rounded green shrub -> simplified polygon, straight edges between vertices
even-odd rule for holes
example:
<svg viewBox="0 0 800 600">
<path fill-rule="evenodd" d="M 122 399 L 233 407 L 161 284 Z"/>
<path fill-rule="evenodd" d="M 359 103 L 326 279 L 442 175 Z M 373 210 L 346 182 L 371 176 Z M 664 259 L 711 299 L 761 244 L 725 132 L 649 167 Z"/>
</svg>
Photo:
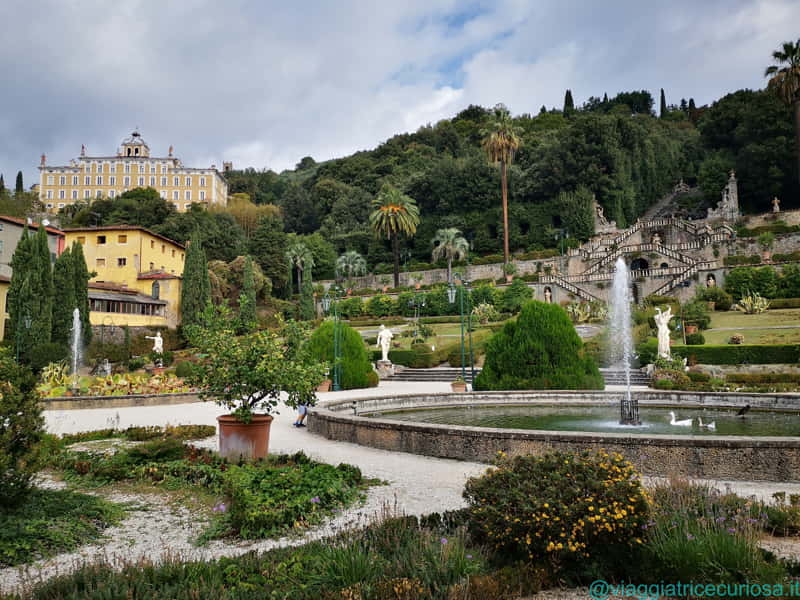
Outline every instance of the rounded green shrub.
<svg viewBox="0 0 800 600">
<path fill-rule="evenodd" d="M 701 345 L 705 344 L 705 340 L 704 336 L 700 333 L 695 333 L 686 335 L 686 345 Z"/>
<path fill-rule="evenodd" d="M 642 543 L 641 536 L 648 517 L 648 506 L 639 480 L 632 465 L 619 454 L 550 452 L 541 456 L 526 455 L 507 458 L 502 453 L 496 467 L 480 477 L 469 479 L 463 494 L 469 505 L 469 520 L 477 535 L 498 552 L 513 560 L 531 561 L 545 559 L 554 564 L 562 565 L 566 562 L 581 562 L 605 556 L 616 548 L 629 550 Z"/>
<path fill-rule="evenodd" d="M 515 313 L 519 312 L 522 308 L 533 296 L 533 291 L 526 283 L 519 279 L 515 279 L 510 286 L 507 287 L 503 293 L 501 305 L 504 312 Z"/>
<path fill-rule="evenodd" d="M 56 363 L 68 358 L 69 354 L 69 349 L 63 344 L 52 342 L 40 344 L 32 349 L 29 356 L 30 366 L 34 372 L 38 372 L 50 363 Z"/>
<path fill-rule="evenodd" d="M 384 295 L 377 295 L 370 298 L 366 305 L 366 313 L 371 316 L 378 317 L 390 316 L 394 313 L 395 303 L 391 297 Z"/>
<path fill-rule="evenodd" d="M 370 387 L 370 375 L 373 371 L 362 337 L 357 331 L 345 323 L 340 322 L 341 348 L 341 379 L 340 384 L 342 389 L 350 389 Z M 316 359 L 325 361 L 333 368 L 334 356 L 334 324 L 332 320 L 326 320 L 317 328 L 308 340 L 309 350 Z"/>
<path fill-rule="evenodd" d="M 193 368 L 191 362 L 186 361 L 182 361 L 178 362 L 175 368 L 175 374 L 177 377 L 184 378 L 191 377 Z"/>
<path fill-rule="evenodd" d="M 493 336 L 486 346 L 484 366 L 474 385 L 474 390 L 564 389 L 603 389 L 604 382 L 595 362 L 585 351 L 581 341 L 565 311 L 559 306 L 536 301 L 525 304 L 517 320 L 507 322 L 499 332 Z"/>
<path fill-rule="evenodd" d="M 8 350 L 0 348 L 0 509 L 18 504 L 24 500 L 31 488 L 31 482 L 40 465 L 40 449 L 44 434 L 44 421 L 39 403 L 40 399 L 35 390 L 35 380 L 29 371 L 16 363 Z"/>
<path fill-rule="evenodd" d="M 714 302 L 715 304 L 714 310 L 719 311 L 729 311 L 733 303 L 733 297 L 721 288 L 716 286 L 708 287 L 702 288 L 697 294 L 698 299 L 707 302 Z"/>
</svg>

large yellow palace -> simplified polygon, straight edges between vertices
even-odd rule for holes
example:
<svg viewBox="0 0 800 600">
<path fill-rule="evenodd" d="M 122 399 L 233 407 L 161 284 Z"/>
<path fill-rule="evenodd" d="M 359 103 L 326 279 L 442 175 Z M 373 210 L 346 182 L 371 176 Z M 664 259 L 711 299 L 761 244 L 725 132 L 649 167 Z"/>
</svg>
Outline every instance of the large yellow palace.
<svg viewBox="0 0 800 600">
<path fill-rule="evenodd" d="M 214 164 L 207 168 L 192 168 L 184 166 L 178 158 L 173 156 L 173 149 L 170 145 L 167 157 L 152 157 L 148 146 L 138 131 L 134 131 L 122 144 L 115 156 L 87 156 L 83 146 L 79 158 L 71 160 L 68 166 L 48 166 L 44 153 L 41 158 L 38 192 L 43 206 L 51 213 L 76 202 L 88 202 L 98 198 L 113 198 L 130 189 L 150 187 L 156 189 L 162 198 L 173 203 L 178 211 L 186 211 L 194 202 L 206 205 L 227 205 L 228 185 Z"/>
</svg>

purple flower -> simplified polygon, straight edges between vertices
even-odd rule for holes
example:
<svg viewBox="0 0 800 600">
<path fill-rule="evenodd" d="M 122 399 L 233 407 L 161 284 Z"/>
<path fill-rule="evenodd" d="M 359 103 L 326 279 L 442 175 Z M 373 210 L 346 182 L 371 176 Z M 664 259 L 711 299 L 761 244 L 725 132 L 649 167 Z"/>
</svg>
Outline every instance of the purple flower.
<svg viewBox="0 0 800 600">
<path fill-rule="evenodd" d="M 724 517 L 720 517 L 716 518 L 716 520 L 717 523 L 721 523 L 725 521 L 727 519 Z"/>
<path fill-rule="evenodd" d="M 443 537 L 440 541 L 442 545 L 446 545 L 448 542 L 448 540 L 447 539 Z"/>
<path fill-rule="evenodd" d="M 215 512 L 222 512 L 222 513 L 226 512 L 227 506 L 223 503 L 217 504 L 219 505 L 214 506 L 212 510 Z"/>
<path fill-rule="evenodd" d="M 734 528 L 728 528 L 727 532 L 728 531 L 730 533 L 735 533 L 736 531 L 736 529 Z"/>
<path fill-rule="evenodd" d="M 471 559 L 474 557 L 470 554 L 467 554 L 466 557 L 467 559 Z"/>
<path fill-rule="evenodd" d="M 312 498 L 311 498 L 310 502 L 316 504 L 320 503 L 320 498 L 316 496 Z"/>
<path fill-rule="evenodd" d="M 691 541 L 692 540 L 696 538 L 691 534 L 687 534 L 687 540 Z"/>
</svg>

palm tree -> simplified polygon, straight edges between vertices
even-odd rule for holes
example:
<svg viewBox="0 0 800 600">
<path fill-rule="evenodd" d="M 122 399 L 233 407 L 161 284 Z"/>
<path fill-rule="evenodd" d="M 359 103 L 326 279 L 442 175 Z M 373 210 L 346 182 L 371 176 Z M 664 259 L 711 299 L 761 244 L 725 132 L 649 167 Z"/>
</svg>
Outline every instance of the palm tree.
<svg viewBox="0 0 800 600">
<path fill-rule="evenodd" d="M 451 282 L 452 264 L 453 260 L 460 260 L 467 257 L 469 250 L 469 245 L 466 239 L 462 237 L 459 228 L 444 228 L 437 231 L 432 241 L 434 245 L 432 253 L 433 262 L 446 257 L 448 264 L 448 282 Z"/>
<path fill-rule="evenodd" d="M 508 195 L 507 184 L 507 166 L 512 163 L 516 152 L 521 145 L 521 128 L 515 125 L 507 108 L 502 104 L 497 104 L 493 110 L 489 124 L 481 133 L 483 137 L 482 147 L 492 163 L 500 163 L 504 238 L 504 262 L 509 263 Z"/>
<path fill-rule="evenodd" d="M 778 95 L 781 100 L 794 109 L 795 133 L 795 140 L 797 159 L 798 175 L 800 179 L 800 38 L 795 42 L 784 42 L 781 50 L 773 52 L 773 58 L 778 64 L 767 67 L 764 76 L 769 77 L 768 88 Z"/>
<path fill-rule="evenodd" d="M 400 235 L 413 236 L 420 221 L 419 209 L 413 199 L 405 195 L 399 190 L 389 184 L 384 184 L 373 202 L 374 210 L 370 215 L 370 226 L 377 237 L 385 237 L 391 240 L 394 260 L 394 286 L 399 287 L 399 274 L 400 266 L 399 239 Z"/>
<path fill-rule="evenodd" d="M 288 263 L 289 269 L 295 268 L 297 273 L 298 294 L 301 294 L 302 277 L 303 271 L 307 268 L 313 268 L 314 264 L 313 255 L 306 245 L 300 242 L 295 242 L 287 248 L 285 255 Z M 291 280 L 290 287 L 291 289 Z"/>
<path fill-rule="evenodd" d="M 338 257 L 336 264 L 336 272 L 340 278 L 344 273 L 349 282 L 353 277 L 366 274 L 366 261 L 356 250 L 350 250 Z"/>
</svg>

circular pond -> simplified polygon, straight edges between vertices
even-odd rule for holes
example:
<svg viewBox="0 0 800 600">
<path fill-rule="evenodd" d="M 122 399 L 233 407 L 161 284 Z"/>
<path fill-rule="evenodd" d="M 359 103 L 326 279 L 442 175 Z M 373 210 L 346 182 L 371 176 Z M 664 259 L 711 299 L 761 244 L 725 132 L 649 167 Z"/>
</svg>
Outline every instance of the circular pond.
<svg viewBox="0 0 800 600">
<path fill-rule="evenodd" d="M 800 411 L 750 411 L 743 417 L 737 416 L 737 410 L 713 407 L 701 408 L 676 407 L 668 408 L 640 406 L 641 426 L 625 426 L 619 424 L 619 407 L 610 405 L 588 406 L 529 405 L 525 406 L 504 405 L 500 406 L 468 406 L 382 412 L 363 415 L 377 418 L 411 422 L 504 429 L 587 432 L 721 436 L 800 436 Z M 691 421 L 691 425 L 672 425 L 670 411 L 674 412 L 677 421 Z M 701 428 L 700 421 L 704 424 L 713 423 L 713 428 Z"/>
</svg>

